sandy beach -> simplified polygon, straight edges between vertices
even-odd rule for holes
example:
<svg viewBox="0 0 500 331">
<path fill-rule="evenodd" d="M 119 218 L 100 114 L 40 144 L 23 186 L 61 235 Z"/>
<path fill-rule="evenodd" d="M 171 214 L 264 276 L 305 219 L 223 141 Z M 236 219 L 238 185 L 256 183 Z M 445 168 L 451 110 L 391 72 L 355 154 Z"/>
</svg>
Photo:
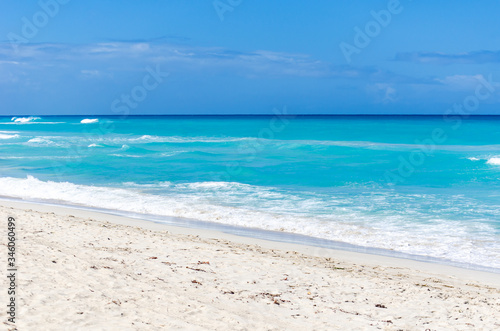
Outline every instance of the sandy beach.
<svg viewBox="0 0 500 331">
<path fill-rule="evenodd" d="M 16 297 L 18 310 L 15 324 L 8 323 L 5 308 L 0 312 L 3 325 L 10 330 L 137 330 L 487 330 L 500 329 L 500 276 L 495 274 L 407 260 L 252 239 L 211 231 L 174 227 L 95 212 L 20 202 L 0 201 L 0 217 L 5 225 L 9 216 L 16 219 L 18 279 Z M 2 266 L 7 265 L 7 226 L 2 226 Z M 7 278 L 2 276 L 2 301 L 6 302 Z"/>
</svg>

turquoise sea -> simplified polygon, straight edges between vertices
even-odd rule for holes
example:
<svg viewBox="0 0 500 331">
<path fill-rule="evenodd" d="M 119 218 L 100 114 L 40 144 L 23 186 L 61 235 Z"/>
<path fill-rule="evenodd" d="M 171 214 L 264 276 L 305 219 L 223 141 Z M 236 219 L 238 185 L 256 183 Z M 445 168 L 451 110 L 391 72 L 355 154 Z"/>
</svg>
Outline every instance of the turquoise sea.
<svg viewBox="0 0 500 331">
<path fill-rule="evenodd" d="M 110 210 L 119 213 L 131 213 L 159 221 L 171 216 L 218 224 L 241 231 L 268 230 L 324 243 L 330 242 L 369 251 L 429 259 L 477 269 L 500 271 L 500 117 L 381 116 L 278 116 L 201 116 L 67 117 L 0 117 L 0 196 Z"/>
</svg>

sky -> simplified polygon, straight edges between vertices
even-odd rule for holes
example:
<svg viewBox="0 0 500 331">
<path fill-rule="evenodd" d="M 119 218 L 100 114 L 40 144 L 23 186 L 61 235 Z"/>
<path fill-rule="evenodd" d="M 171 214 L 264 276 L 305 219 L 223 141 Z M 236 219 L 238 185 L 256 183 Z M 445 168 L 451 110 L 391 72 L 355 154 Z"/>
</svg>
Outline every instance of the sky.
<svg viewBox="0 0 500 331">
<path fill-rule="evenodd" d="M 500 12 L 500 0 L 469 1 L 393 0 L 309 1 L 287 0 L 145 0 L 141 1 L 125 0 L 51 0 L 29 1 L 0 0 L 0 115 L 38 115 L 257 114 L 272 114 L 273 109 L 285 107 L 290 114 L 434 114 L 458 113 L 462 115 L 500 114 Z"/>
</svg>

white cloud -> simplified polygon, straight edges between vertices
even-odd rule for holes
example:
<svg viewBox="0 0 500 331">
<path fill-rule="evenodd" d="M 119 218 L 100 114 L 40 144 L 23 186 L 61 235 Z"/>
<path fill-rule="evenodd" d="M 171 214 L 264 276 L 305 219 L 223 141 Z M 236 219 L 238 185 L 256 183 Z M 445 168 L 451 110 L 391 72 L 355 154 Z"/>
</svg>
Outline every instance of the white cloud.
<svg viewBox="0 0 500 331">
<path fill-rule="evenodd" d="M 378 83 L 368 86 L 368 93 L 374 96 L 376 102 L 383 103 L 391 103 L 397 101 L 397 91 L 394 87 L 389 84 L 383 83 Z"/>
<path fill-rule="evenodd" d="M 469 91 L 474 89 L 479 83 L 481 79 L 485 79 L 483 75 L 451 75 L 453 76 L 448 76 L 442 79 L 435 79 L 439 82 L 452 89 L 457 90 L 467 90 Z"/>
<path fill-rule="evenodd" d="M 21 62 L 13 61 L 4 61 L 0 60 L 0 65 L 3 64 L 19 65 L 20 63 Z"/>
<path fill-rule="evenodd" d="M 97 69 L 81 69 L 80 74 L 87 76 L 95 76 L 97 70 L 102 74 L 107 70 L 137 71 L 143 70 L 146 65 L 155 63 L 168 65 L 173 70 L 195 71 L 206 70 L 223 70 L 244 76 L 262 77 L 283 76 L 330 78 L 345 78 L 349 79 L 368 78 L 376 74 L 373 69 L 338 66 L 311 58 L 309 55 L 261 50 L 250 52 L 243 52 L 214 47 L 200 47 L 150 42 L 106 42 L 80 45 L 51 43 L 18 45 L 17 52 L 7 43 L 0 44 L 0 57 L 2 61 L 11 63 L 22 61 L 28 65 L 29 69 L 38 70 L 43 67 L 50 66 L 56 68 L 87 67 L 91 66 Z"/>
<path fill-rule="evenodd" d="M 86 76 L 99 76 L 100 74 L 99 70 L 81 70 L 81 73 Z"/>
</svg>

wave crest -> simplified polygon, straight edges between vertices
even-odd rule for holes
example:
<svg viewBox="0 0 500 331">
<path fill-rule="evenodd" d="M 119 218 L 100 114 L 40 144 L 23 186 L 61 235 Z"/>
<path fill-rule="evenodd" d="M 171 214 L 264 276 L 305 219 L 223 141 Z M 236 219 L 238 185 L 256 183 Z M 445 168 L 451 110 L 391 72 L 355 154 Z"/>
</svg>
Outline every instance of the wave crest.
<svg viewBox="0 0 500 331">
<path fill-rule="evenodd" d="M 500 157 L 495 157 L 488 159 L 487 164 L 496 165 L 500 165 Z"/>
<path fill-rule="evenodd" d="M 31 138 L 27 143 L 27 144 L 44 145 L 55 145 L 55 142 L 52 141 L 48 139 L 38 138 Z"/>
<path fill-rule="evenodd" d="M 142 185 L 133 183 L 123 183 L 123 188 L 81 185 L 65 182 L 42 181 L 32 176 L 23 179 L 6 177 L 0 177 L 0 195 L 20 198 L 59 201 L 70 204 L 144 214 L 181 217 L 242 227 L 249 227 L 300 234 L 317 238 L 341 241 L 356 245 L 388 249 L 405 253 L 433 256 L 463 263 L 470 263 L 497 268 L 500 268 L 500 245 L 495 243 L 495 234 L 490 226 L 474 223 L 466 224 L 446 219 L 438 219 L 428 223 L 412 222 L 410 227 L 402 227 L 398 217 L 390 217 L 376 218 L 342 206 L 329 206 L 328 214 L 309 217 L 310 213 L 283 212 L 283 209 L 292 210 L 291 205 L 297 206 L 301 210 L 320 202 L 310 198 L 304 199 L 275 191 L 268 188 L 239 183 L 223 182 L 207 182 L 176 184 L 166 182 Z M 470 247 L 470 238 L 466 236 L 448 236 L 442 234 L 449 233 L 451 228 L 455 233 L 476 233 L 477 246 Z M 239 202 L 228 205 L 212 202 L 215 193 Z M 159 185 L 171 192 L 167 195 L 160 195 L 156 189 Z M 267 202 L 269 208 L 262 208 L 263 200 Z M 387 232 L 391 232 L 391 240 L 387 240 Z M 257 209 L 252 207 L 257 205 L 261 207 Z M 492 243 L 486 245 L 480 243 Z"/>
<path fill-rule="evenodd" d="M 80 123 L 84 124 L 88 124 L 95 123 L 99 122 L 99 119 L 82 119 Z"/>
<path fill-rule="evenodd" d="M 32 122 L 37 120 L 41 120 L 41 118 L 39 117 L 35 117 L 32 116 L 28 117 L 14 117 L 10 120 L 16 123 L 27 123 Z"/>
<path fill-rule="evenodd" d="M 0 132 L 0 140 L 4 140 L 9 139 L 19 138 L 19 135 L 15 134 L 16 135 L 1 134 Z"/>
</svg>

